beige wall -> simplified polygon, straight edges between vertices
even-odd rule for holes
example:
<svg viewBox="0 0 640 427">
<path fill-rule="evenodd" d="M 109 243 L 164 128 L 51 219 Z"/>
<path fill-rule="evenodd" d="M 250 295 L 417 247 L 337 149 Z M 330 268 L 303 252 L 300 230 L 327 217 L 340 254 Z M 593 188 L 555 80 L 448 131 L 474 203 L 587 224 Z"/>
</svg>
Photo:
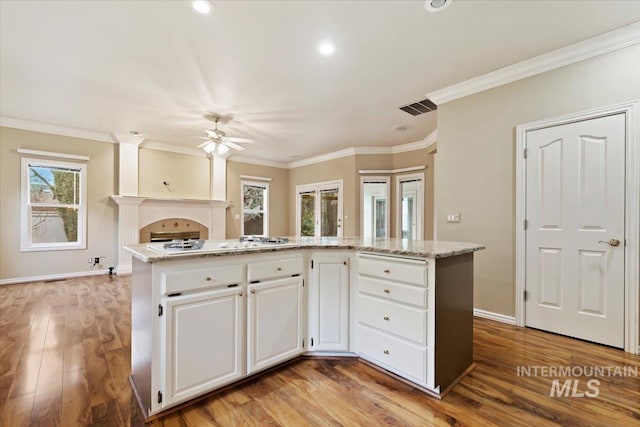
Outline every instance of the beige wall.
<svg viewBox="0 0 640 427">
<path fill-rule="evenodd" d="M 210 199 L 210 158 L 144 148 L 140 148 L 139 153 L 139 177 L 138 192 L 140 196 L 163 198 Z M 168 187 L 164 185 L 163 181 L 170 183 Z"/>
<path fill-rule="evenodd" d="M 640 45 L 631 47 L 440 105 L 438 112 L 438 167 L 436 172 L 437 222 L 439 240 L 453 240 L 477 242 L 487 246 L 487 250 L 477 253 L 475 264 L 474 307 L 511 316 L 515 311 L 514 293 L 515 283 L 515 126 L 523 123 L 572 113 L 640 98 Z M 462 213 L 462 222 L 458 224 L 445 223 L 446 213 Z"/>
<path fill-rule="evenodd" d="M 109 197 L 116 192 L 116 166 L 114 161 L 118 146 L 113 144 L 2 127 L 0 131 L 0 279 L 9 279 L 87 271 L 92 270 L 87 262 L 90 257 L 104 256 L 101 269 L 115 265 L 117 206 Z M 88 208 L 87 229 L 87 250 L 48 251 L 44 252 L 20 252 L 20 225 L 21 157 L 16 151 L 17 148 L 90 156 L 90 160 L 87 164 L 87 204 Z"/>
<path fill-rule="evenodd" d="M 289 174 L 287 169 L 270 167 L 237 162 L 227 161 L 227 199 L 231 202 L 231 206 L 227 209 L 226 224 L 226 238 L 233 239 L 240 237 L 240 219 L 235 217 L 241 213 L 241 201 L 240 175 L 263 177 L 273 179 L 269 183 L 269 235 L 274 236 L 289 236 L 289 199 L 288 195 L 289 189 Z"/>
</svg>

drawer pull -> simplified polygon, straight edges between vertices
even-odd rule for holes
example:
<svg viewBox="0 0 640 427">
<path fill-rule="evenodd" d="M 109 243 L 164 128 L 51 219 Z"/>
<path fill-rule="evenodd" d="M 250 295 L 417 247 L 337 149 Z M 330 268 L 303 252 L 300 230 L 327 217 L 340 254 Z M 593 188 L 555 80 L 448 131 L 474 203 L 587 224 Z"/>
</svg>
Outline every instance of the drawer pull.
<svg viewBox="0 0 640 427">
<path fill-rule="evenodd" d="M 390 270 L 389 269 L 385 269 L 384 272 L 384 273 L 389 274 L 390 272 Z"/>
<path fill-rule="evenodd" d="M 383 353 L 388 355 L 389 354 L 389 350 L 384 350 Z"/>
<path fill-rule="evenodd" d="M 206 279 L 206 281 L 210 281 L 213 279 L 211 277 L 207 276 Z"/>
<path fill-rule="evenodd" d="M 387 316 L 385 316 L 382 318 L 386 321 L 389 321 L 391 319 Z"/>
<path fill-rule="evenodd" d="M 388 289 L 384 289 L 384 291 L 383 292 L 387 294 L 390 294 L 390 290 Z"/>
<path fill-rule="evenodd" d="M 277 270 L 278 271 L 282 271 L 282 268 L 281 267 L 277 267 L 276 271 Z"/>
<path fill-rule="evenodd" d="M 254 290 L 253 288 L 251 291 L 251 294 L 255 294 L 256 292 L 255 288 Z"/>
<path fill-rule="evenodd" d="M 239 292 L 239 296 L 242 297 L 243 296 L 243 292 L 241 292 L 243 291 Z"/>
</svg>

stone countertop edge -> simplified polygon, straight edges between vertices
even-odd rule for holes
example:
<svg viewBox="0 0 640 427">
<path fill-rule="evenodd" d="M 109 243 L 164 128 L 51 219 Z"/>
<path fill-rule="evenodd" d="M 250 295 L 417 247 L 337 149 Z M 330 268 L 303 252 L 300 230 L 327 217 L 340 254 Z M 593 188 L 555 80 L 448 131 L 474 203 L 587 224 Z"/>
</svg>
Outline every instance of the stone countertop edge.
<svg viewBox="0 0 640 427">
<path fill-rule="evenodd" d="M 150 263 L 178 260 L 241 255 L 308 249 L 356 250 L 366 252 L 395 255 L 400 255 L 427 258 L 443 258 L 460 255 L 486 249 L 484 245 L 474 243 L 442 241 L 415 241 L 403 243 L 401 239 L 380 239 L 373 242 L 369 241 L 363 242 L 359 239 L 352 238 L 329 241 L 330 242 L 310 241 L 297 242 L 297 239 L 292 239 L 294 243 L 286 246 L 271 246 L 252 248 L 242 248 L 201 252 L 182 252 L 166 255 L 147 248 L 147 244 L 140 244 L 124 246 L 124 249 L 131 253 L 133 257 L 143 262 Z M 236 242 L 236 240 L 228 240 L 224 241 L 211 241 L 212 243 L 231 242 Z"/>
</svg>

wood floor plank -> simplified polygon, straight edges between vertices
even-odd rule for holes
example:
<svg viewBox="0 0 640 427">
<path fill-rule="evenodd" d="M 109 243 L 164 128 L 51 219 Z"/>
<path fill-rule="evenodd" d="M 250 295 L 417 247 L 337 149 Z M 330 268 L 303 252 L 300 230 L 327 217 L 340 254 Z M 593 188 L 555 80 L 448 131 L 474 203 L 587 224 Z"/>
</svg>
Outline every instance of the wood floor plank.
<svg viewBox="0 0 640 427">
<path fill-rule="evenodd" d="M 539 331 L 480 319 L 474 319 L 474 360 L 477 366 L 441 400 L 433 398 L 355 359 L 302 359 L 152 422 L 148 426 L 192 427 L 254 425 L 308 426 L 373 425 L 433 426 L 640 426 L 640 377 L 598 376 L 600 396 L 593 398 L 549 397 L 553 377 L 518 375 L 518 368 L 529 366 L 615 366 L 640 367 L 640 357 L 611 348 Z M 131 320 L 130 277 L 95 276 L 50 283 L 38 282 L 0 287 L 0 425 L 15 427 L 30 425 L 97 426 L 144 426 L 127 380 L 130 370 Z M 583 391 L 588 377 L 578 378 Z"/>
<path fill-rule="evenodd" d="M 92 414 L 89 396 L 89 391 L 85 369 L 77 369 L 79 370 L 63 372 L 63 384 L 61 421 L 63 426 L 85 426 L 92 423 Z"/>
</svg>

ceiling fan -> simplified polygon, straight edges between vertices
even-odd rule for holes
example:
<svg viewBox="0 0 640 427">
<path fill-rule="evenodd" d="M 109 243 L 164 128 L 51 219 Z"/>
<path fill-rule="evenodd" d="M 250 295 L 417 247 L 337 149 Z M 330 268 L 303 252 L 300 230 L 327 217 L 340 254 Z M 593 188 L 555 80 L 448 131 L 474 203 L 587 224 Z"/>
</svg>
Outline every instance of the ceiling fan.
<svg viewBox="0 0 640 427">
<path fill-rule="evenodd" d="M 227 153 L 230 148 L 240 151 L 244 150 L 245 148 L 237 143 L 252 143 L 256 142 L 249 138 L 231 137 L 227 137 L 225 132 L 218 129 L 218 123 L 221 117 L 217 115 L 209 115 L 205 117 L 215 122 L 215 129 L 205 129 L 207 136 L 203 137 L 195 137 L 207 140 L 196 148 L 201 148 L 208 153 L 220 155 Z"/>
</svg>

